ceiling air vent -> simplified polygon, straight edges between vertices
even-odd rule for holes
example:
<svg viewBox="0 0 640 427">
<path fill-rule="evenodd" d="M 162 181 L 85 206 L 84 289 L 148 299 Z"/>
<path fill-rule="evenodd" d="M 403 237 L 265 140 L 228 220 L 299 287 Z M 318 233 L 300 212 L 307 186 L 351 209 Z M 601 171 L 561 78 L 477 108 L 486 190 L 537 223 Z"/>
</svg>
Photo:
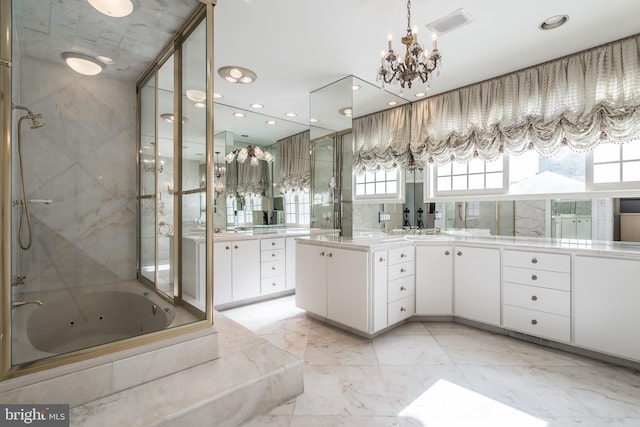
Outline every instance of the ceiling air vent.
<svg viewBox="0 0 640 427">
<path fill-rule="evenodd" d="M 464 8 L 462 8 L 426 25 L 427 28 L 439 36 L 443 35 L 450 32 L 455 29 L 471 22 L 474 20 Z"/>
</svg>

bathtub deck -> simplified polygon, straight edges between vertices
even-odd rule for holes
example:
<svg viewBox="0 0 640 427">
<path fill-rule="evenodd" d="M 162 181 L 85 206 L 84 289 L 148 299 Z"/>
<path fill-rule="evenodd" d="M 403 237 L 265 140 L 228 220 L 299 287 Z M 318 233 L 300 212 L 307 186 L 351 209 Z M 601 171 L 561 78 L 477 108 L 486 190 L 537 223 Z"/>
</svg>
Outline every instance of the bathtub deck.
<svg viewBox="0 0 640 427">
<path fill-rule="evenodd" d="M 169 426 L 180 425 L 202 425 L 235 426 L 288 401 L 303 392 L 303 361 L 276 347 L 257 335 L 220 314 L 216 313 L 214 322 L 218 332 L 219 358 L 214 360 L 79 406 L 73 407 L 70 412 L 71 425 L 96 427 L 119 425 Z"/>
</svg>

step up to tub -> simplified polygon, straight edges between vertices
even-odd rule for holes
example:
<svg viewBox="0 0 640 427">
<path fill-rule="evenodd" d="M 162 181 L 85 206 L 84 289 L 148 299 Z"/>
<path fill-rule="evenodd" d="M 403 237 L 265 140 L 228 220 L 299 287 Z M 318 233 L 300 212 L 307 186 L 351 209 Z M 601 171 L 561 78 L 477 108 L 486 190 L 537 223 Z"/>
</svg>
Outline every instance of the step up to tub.
<svg viewBox="0 0 640 427">
<path fill-rule="evenodd" d="M 215 319 L 220 355 L 217 359 L 73 408 L 70 412 L 71 425 L 96 427 L 120 425 L 163 426 L 185 425 L 192 426 L 236 426 L 258 415 L 265 413 L 303 392 L 303 361 L 275 346 L 224 316 L 217 315 Z"/>
</svg>

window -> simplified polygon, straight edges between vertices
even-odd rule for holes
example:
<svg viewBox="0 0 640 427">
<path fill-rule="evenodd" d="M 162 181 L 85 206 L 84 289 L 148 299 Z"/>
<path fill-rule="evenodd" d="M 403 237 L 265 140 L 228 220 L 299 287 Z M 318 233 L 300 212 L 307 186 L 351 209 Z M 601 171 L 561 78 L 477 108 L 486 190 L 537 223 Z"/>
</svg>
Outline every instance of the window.
<svg viewBox="0 0 640 427">
<path fill-rule="evenodd" d="M 284 195 L 285 205 L 286 225 L 310 225 L 310 199 L 308 191 L 301 191 L 299 192 L 289 192 Z"/>
<path fill-rule="evenodd" d="M 579 193 L 585 191 L 585 155 L 571 150 L 568 146 L 564 146 L 551 157 L 542 157 L 534 150 L 530 150 L 518 155 L 509 155 L 509 194 L 542 194 L 565 193 Z"/>
<path fill-rule="evenodd" d="M 386 201 L 391 202 L 403 201 L 404 194 L 403 190 L 404 186 L 399 169 L 395 168 L 389 171 L 381 170 L 373 172 L 365 172 L 361 174 L 356 174 L 354 178 L 354 200 L 374 200 L 384 202 Z"/>
<path fill-rule="evenodd" d="M 590 165 L 591 188 L 595 189 L 620 188 L 627 188 L 631 186 L 637 186 L 637 182 L 640 181 L 640 139 L 626 143 L 622 143 L 604 142 L 598 145 L 592 152 Z"/>
<path fill-rule="evenodd" d="M 436 194 L 459 192 L 487 193 L 496 194 L 504 192 L 504 159 L 501 157 L 490 163 L 478 158 L 474 158 L 467 163 L 461 163 L 453 162 L 436 167 Z"/>
<path fill-rule="evenodd" d="M 248 225 L 253 225 L 253 210 L 262 211 L 262 196 L 232 196 L 227 198 L 227 223 L 239 226 Z"/>
</svg>

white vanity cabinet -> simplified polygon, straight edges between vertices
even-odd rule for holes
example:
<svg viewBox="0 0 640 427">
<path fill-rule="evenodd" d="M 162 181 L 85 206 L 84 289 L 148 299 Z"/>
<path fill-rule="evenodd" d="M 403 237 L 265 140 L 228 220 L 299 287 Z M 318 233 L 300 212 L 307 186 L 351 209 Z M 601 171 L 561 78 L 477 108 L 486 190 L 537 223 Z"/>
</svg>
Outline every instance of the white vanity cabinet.
<svg viewBox="0 0 640 427">
<path fill-rule="evenodd" d="M 285 245 L 286 261 L 286 289 L 295 289 L 296 287 L 296 237 L 287 237 Z"/>
<path fill-rule="evenodd" d="M 416 315 L 444 315 L 449 316 L 453 315 L 453 247 L 450 245 L 418 245 L 416 249 Z"/>
<path fill-rule="evenodd" d="M 295 296 L 296 306 L 310 312 L 323 317 L 327 317 L 327 272 L 326 249 L 322 246 L 302 244 L 297 244 L 296 249 L 296 283 L 297 283 Z"/>
<path fill-rule="evenodd" d="M 415 249 L 413 245 L 388 249 L 387 282 L 387 321 L 389 326 L 397 323 L 415 314 Z"/>
<path fill-rule="evenodd" d="M 206 299 L 206 247 L 204 239 L 187 238 L 183 238 L 182 269 L 182 299 L 200 310 L 205 311 Z M 220 298 L 224 298 L 220 294 Z"/>
<path fill-rule="evenodd" d="M 258 296 L 261 292 L 261 274 L 260 239 L 251 239 L 226 242 L 214 242 L 214 297 L 215 305 L 223 304 L 228 296 L 229 287 L 231 287 L 231 300 L 236 301 Z"/>
<path fill-rule="evenodd" d="M 232 242 L 214 242 L 214 306 L 225 304 L 233 301 L 232 288 Z"/>
<path fill-rule="evenodd" d="M 282 236 L 277 238 L 264 238 L 260 240 L 261 255 L 261 277 L 260 294 L 264 295 L 272 293 L 279 292 L 286 290 L 286 259 L 285 240 Z"/>
<path fill-rule="evenodd" d="M 454 284 L 455 288 L 454 307 L 455 316 L 480 322 L 490 325 L 499 326 L 501 318 L 500 313 L 500 292 L 501 288 L 500 273 L 500 249 L 477 247 L 457 246 L 453 248 L 455 252 L 454 269 Z"/>
<path fill-rule="evenodd" d="M 575 255 L 574 300 L 574 345 L 635 361 L 640 361 L 640 259 L 609 258 Z"/>
<path fill-rule="evenodd" d="M 503 326 L 506 328 L 545 338 L 567 343 L 571 341 L 571 260 L 569 254 L 562 254 L 527 251 L 505 250 L 503 254 Z"/>
</svg>

